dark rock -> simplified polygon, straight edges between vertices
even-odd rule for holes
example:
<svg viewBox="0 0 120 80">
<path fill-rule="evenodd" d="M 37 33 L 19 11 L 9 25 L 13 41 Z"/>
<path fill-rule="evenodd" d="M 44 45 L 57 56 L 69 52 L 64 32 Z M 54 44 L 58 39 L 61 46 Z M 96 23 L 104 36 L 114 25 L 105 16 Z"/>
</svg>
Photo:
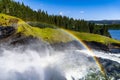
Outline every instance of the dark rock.
<svg viewBox="0 0 120 80">
<path fill-rule="evenodd" d="M 120 79 L 120 64 L 118 62 L 107 59 L 99 58 L 100 63 L 103 65 L 104 69 L 105 70 L 107 75 L 110 76 L 112 76 L 116 78 L 115 80 Z"/>
<path fill-rule="evenodd" d="M 119 54 L 120 52 L 120 48 L 112 48 L 108 50 L 112 53 L 114 53 Z"/>
<path fill-rule="evenodd" d="M 15 33 L 16 29 L 14 27 L 10 26 L 0 26 L 0 40 L 4 40 L 2 41 L 6 42 L 4 39 L 10 36 L 13 36 L 8 39 L 11 40 L 11 44 L 27 44 L 31 42 L 31 40 L 34 42 L 33 40 L 38 40 L 38 39 L 31 36 L 27 37 L 23 35 L 21 34 L 23 33 L 20 33 L 13 35 Z M 105 51 L 109 52 L 107 51 L 112 52 L 116 52 L 114 51 L 119 52 L 120 52 L 120 48 L 119 47 L 117 51 L 115 50 L 113 50 L 115 46 L 116 48 L 116 46 L 120 47 L 120 44 L 110 44 L 110 48 L 108 44 L 108 46 L 98 42 L 93 41 L 89 42 L 88 41 L 84 41 L 84 42 L 89 48 L 97 50 Z M 71 41 L 69 42 L 63 43 L 65 42 L 63 42 L 51 44 L 52 47 L 56 50 L 60 50 L 69 49 L 67 50 L 74 49 L 81 49 L 84 47 L 77 41 Z"/>
<path fill-rule="evenodd" d="M 112 43 L 113 47 L 114 46 L 120 47 L 120 44 Z"/>
<path fill-rule="evenodd" d="M 3 39 L 8 37 L 15 33 L 16 29 L 15 31 L 14 27 L 10 26 L 3 26 L 5 27 L 1 26 L 0 27 L 0 39 Z"/>
<path fill-rule="evenodd" d="M 114 43 L 107 45 L 97 42 L 93 41 L 89 42 L 91 41 L 84 41 L 85 44 L 90 48 L 95 50 L 107 52 L 116 53 L 120 53 L 120 44 L 112 44 Z"/>
<path fill-rule="evenodd" d="M 109 50 L 108 46 L 104 45 L 104 44 L 93 41 L 89 42 L 88 41 L 84 41 L 84 42 L 89 48 L 102 51 L 109 51 Z"/>
<path fill-rule="evenodd" d="M 39 42 L 39 39 L 32 36 L 27 37 L 23 35 L 20 33 L 19 33 L 15 35 L 9 40 L 11 41 L 10 44 L 15 46 L 16 44 L 16 46 L 21 45 L 25 45 L 37 42 Z"/>
<path fill-rule="evenodd" d="M 79 49 L 83 49 L 83 45 L 81 44 L 77 41 L 69 41 L 71 42 L 62 43 L 64 42 L 59 43 L 55 43 L 50 45 L 55 49 L 53 50 L 60 50 L 58 51 L 66 50 L 70 50 Z"/>
</svg>

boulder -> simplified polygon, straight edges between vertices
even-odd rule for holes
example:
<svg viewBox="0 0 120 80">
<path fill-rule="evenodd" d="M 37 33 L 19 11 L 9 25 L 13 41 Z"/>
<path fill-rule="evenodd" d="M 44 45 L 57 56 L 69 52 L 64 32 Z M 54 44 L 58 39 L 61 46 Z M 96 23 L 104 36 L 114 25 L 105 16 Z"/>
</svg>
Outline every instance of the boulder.
<svg viewBox="0 0 120 80">
<path fill-rule="evenodd" d="M 0 26 L 0 39 L 3 39 L 8 37 L 15 33 L 16 30 L 11 26 Z"/>
</svg>

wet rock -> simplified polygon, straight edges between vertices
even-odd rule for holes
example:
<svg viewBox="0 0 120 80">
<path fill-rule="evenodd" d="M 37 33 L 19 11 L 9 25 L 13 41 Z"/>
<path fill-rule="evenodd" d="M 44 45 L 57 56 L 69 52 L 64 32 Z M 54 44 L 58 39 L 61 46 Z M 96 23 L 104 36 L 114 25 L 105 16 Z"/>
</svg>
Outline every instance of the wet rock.
<svg viewBox="0 0 120 80">
<path fill-rule="evenodd" d="M 108 46 L 104 45 L 104 44 L 93 41 L 89 42 L 88 41 L 84 41 L 84 42 L 89 48 L 101 51 L 109 51 L 109 50 Z"/>
<path fill-rule="evenodd" d="M 0 39 L 3 39 L 8 37 L 15 33 L 15 29 L 11 26 L 3 26 L 5 27 L 1 26 L 0 27 Z"/>
<path fill-rule="evenodd" d="M 120 53 L 120 44 L 112 44 L 106 45 L 98 42 L 92 41 L 84 41 L 84 42 L 89 48 L 100 51 L 114 53 Z"/>
<path fill-rule="evenodd" d="M 50 44 L 54 49 L 55 50 L 61 51 L 66 50 L 72 50 L 79 49 L 83 49 L 83 45 L 77 41 L 75 39 L 74 41 L 66 42 L 67 43 L 62 42 L 58 43 Z"/>
<path fill-rule="evenodd" d="M 108 50 L 112 53 L 114 53 L 119 54 L 120 52 L 120 48 L 112 48 Z"/>
<path fill-rule="evenodd" d="M 120 79 L 120 64 L 118 62 L 107 59 L 99 58 L 100 63 L 102 64 L 106 72 L 106 73 L 108 76 L 112 76 L 116 78 L 115 80 Z"/>
</svg>

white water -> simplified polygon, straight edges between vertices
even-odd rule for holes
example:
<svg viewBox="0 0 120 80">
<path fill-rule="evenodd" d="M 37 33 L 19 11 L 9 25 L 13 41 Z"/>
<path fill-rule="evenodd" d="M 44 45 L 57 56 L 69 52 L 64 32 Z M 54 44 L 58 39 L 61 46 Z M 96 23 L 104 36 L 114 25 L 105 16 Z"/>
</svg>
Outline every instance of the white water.
<svg viewBox="0 0 120 80">
<path fill-rule="evenodd" d="M 104 58 L 102 59 L 107 59 L 118 62 L 119 64 L 120 62 L 120 53 L 114 54 L 116 53 L 108 53 L 96 51 L 94 51 L 94 53 L 96 56 L 97 57 Z"/>
<path fill-rule="evenodd" d="M 27 46 L 20 46 L 13 48 L 7 48 L 1 47 L 0 50 L 0 80 L 67 80 L 73 80 L 73 78 L 76 80 L 78 80 L 83 77 L 89 73 L 90 69 L 95 69 L 99 70 L 98 67 L 95 62 L 88 50 L 83 49 L 83 50 L 74 49 L 74 50 L 69 49 L 71 50 L 57 51 L 53 50 L 51 47 L 45 44 L 41 44 L 34 44 Z M 110 54 L 106 54 L 102 52 L 93 51 L 95 52 L 97 57 L 99 57 L 113 60 L 119 62 L 120 60 L 120 58 L 115 55 Z"/>
<path fill-rule="evenodd" d="M 2 46 L 0 49 L 0 80 L 65 80 L 65 79 L 69 80 L 73 80 L 73 78 L 76 80 L 77 80 L 85 76 L 91 68 L 98 68 L 95 62 L 91 56 L 90 58 L 90 55 L 84 53 L 90 53 L 86 50 L 82 50 L 78 51 L 74 49 L 75 50 L 67 50 L 69 49 L 62 51 L 57 51 L 53 50 L 50 46 L 43 44 L 39 43 L 38 45 L 34 44 L 27 46 L 20 46 L 13 48 L 10 47 L 10 48 Z"/>
</svg>

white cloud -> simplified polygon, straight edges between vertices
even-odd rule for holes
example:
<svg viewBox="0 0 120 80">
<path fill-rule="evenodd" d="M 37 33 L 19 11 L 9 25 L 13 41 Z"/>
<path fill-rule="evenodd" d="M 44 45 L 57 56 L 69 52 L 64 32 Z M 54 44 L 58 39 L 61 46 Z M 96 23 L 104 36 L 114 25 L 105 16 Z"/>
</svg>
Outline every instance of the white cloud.
<svg viewBox="0 0 120 80">
<path fill-rule="evenodd" d="M 80 11 L 80 14 L 84 14 L 86 12 L 84 11 Z"/>
<path fill-rule="evenodd" d="M 63 15 L 63 12 L 59 12 L 59 15 Z"/>
<path fill-rule="evenodd" d="M 38 11 L 38 9 L 33 9 L 36 11 Z"/>
<path fill-rule="evenodd" d="M 16 1 L 22 2 L 24 0 L 13 0 Z"/>
<path fill-rule="evenodd" d="M 23 2 L 25 1 L 23 0 L 14 0 L 14 1 L 22 3 Z"/>
</svg>

